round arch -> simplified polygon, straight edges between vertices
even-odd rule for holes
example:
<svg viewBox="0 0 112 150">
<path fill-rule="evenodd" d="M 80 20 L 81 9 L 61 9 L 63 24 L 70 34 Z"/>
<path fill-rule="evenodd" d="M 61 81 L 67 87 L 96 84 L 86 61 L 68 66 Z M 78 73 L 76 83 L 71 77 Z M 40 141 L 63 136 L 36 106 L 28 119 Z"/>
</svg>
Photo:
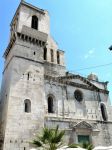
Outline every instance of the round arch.
<svg viewBox="0 0 112 150">
<path fill-rule="evenodd" d="M 33 17 L 32 15 L 32 19 L 31 26 L 32 28 L 38 30 L 38 17 L 34 15 Z"/>
<path fill-rule="evenodd" d="M 24 112 L 29 113 L 31 112 L 31 101 L 29 99 L 25 99 L 24 102 Z"/>
<path fill-rule="evenodd" d="M 100 107 L 103 120 L 106 121 L 108 120 L 107 112 L 106 107 L 104 103 L 100 103 Z"/>
<path fill-rule="evenodd" d="M 55 96 L 53 94 L 49 94 L 47 97 L 47 101 L 48 113 L 55 113 L 55 107 L 56 109 L 55 104 Z"/>
</svg>

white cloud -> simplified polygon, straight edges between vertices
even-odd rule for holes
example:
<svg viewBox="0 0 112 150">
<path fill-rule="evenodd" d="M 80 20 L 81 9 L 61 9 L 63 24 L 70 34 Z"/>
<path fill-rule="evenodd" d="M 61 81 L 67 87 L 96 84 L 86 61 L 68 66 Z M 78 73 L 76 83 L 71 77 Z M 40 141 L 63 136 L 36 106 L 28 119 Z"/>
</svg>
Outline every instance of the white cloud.
<svg viewBox="0 0 112 150">
<path fill-rule="evenodd" d="M 91 58 L 91 57 L 95 57 L 94 56 L 95 49 L 94 48 L 90 50 L 84 55 L 85 60 L 86 59 Z"/>
</svg>

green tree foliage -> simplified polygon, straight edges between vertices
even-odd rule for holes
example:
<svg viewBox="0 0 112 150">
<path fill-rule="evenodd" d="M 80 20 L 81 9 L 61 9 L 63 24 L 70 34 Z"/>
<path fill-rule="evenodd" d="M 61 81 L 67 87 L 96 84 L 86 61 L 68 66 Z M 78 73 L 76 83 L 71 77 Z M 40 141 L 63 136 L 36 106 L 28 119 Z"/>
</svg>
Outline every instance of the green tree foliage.
<svg viewBox="0 0 112 150">
<path fill-rule="evenodd" d="M 68 146 L 70 148 L 76 148 L 80 147 L 79 144 L 76 144 L 74 143 Z"/>
<path fill-rule="evenodd" d="M 92 150 L 93 149 L 93 145 L 87 142 L 85 142 L 81 144 L 81 147 L 87 149 L 88 150 Z"/>
<path fill-rule="evenodd" d="M 43 128 L 42 134 L 41 135 L 37 135 L 35 139 L 33 140 L 32 144 L 33 144 L 37 147 L 41 147 L 46 150 L 55 150 L 61 146 L 62 146 L 63 142 L 63 141 L 62 139 L 65 133 L 65 131 L 59 131 L 59 127 L 58 125 L 55 129 Z"/>
<path fill-rule="evenodd" d="M 80 144 L 74 144 L 74 143 L 68 146 L 70 148 L 76 148 L 80 147 L 88 150 L 92 150 L 93 149 L 93 145 L 87 142 L 84 142 Z"/>
</svg>

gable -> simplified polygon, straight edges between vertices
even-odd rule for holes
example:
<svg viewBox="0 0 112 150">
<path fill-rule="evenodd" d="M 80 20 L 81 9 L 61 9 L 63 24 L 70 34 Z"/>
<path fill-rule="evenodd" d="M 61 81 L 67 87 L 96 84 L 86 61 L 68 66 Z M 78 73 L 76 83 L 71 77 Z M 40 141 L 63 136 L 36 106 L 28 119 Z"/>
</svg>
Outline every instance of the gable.
<svg viewBox="0 0 112 150">
<path fill-rule="evenodd" d="M 71 82 L 77 83 L 83 85 L 89 85 L 80 79 L 74 79 L 76 78 L 73 79 L 69 79 L 70 83 Z"/>
<path fill-rule="evenodd" d="M 84 121 L 82 121 L 78 123 L 74 126 L 74 128 L 83 129 L 91 129 L 92 131 L 92 126 L 88 123 Z"/>
<path fill-rule="evenodd" d="M 91 83 L 100 89 L 106 90 L 105 89 L 106 85 L 107 86 L 105 82 L 105 84 L 100 82 L 95 82 L 97 81 L 90 80 Z"/>
<path fill-rule="evenodd" d="M 84 87 L 90 87 L 98 90 L 98 89 L 95 85 L 88 81 L 89 80 L 79 75 L 70 75 L 68 76 L 62 77 L 63 80 L 68 80 L 66 81 L 72 84 L 70 85 L 73 85 L 78 84 L 84 86 L 82 87 L 86 86 Z"/>
</svg>

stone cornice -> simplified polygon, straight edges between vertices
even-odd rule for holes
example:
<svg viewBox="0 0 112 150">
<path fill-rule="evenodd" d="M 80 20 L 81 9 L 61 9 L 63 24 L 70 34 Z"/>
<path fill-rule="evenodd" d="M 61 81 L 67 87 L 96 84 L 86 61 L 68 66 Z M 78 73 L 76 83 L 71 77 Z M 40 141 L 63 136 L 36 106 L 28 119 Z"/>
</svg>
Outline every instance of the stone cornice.
<svg viewBox="0 0 112 150">
<path fill-rule="evenodd" d="M 44 15 L 45 13 L 45 11 L 44 10 L 34 6 L 34 5 L 31 4 L 24 1 L 23 1 L 19 4 L 29 7 L 31 9 L 33 9 Z"/>
<path fill-rule="evenodd" d="M 100 89 L 95 86 L 92 84 L 88 82 L 86 82 L 87 85 L 82 84 L 69 81 L 70 78 L 66 77 L 68 78 L 62 77 L 54 77 L 47 75 L 45 75 L 45 79 L 55 81 L 53 82 L 57 82 L 65 86 L 68 85 L 76 87 L 85 89 L 98 92 L 104 93 L 108 94 L 109 92 L 110 91 Z M 78 77 L 77 75 L 76 77 Z"/>
<path fill-rule="evenodd" d="M 16 40 L 18 38 L 24 41 L 29 42 L 35 45 L 37 45 L 41 47 L 44 47 L 46 44 L 46 42 L 32 37 L 24 34 L 22 33 L 21 33 L 17 32 L 19 33 L 14 33 L 5 51 L 3 56 L 5 59 L 8 55 Z"/>
<path fill-rule="evenodd" d="M 102 121 L 98 120 L 100 121 L 96 121 L 97 123 L 106 124 L 112 124 L 112 121 Z"/>
<path fill-rule="evenodd" d="M 3 55 L 4 58 L 6 58 L 8 54 L 10 51 L 10 50 L 13 46 L 15 44 L 16 38 L 15 33 L 11 38 L 9 43 Z"/>
<path fill-rule="evenodd" d="M 48 34 L 40 31 L 27 26 L 23 25 L 22 29 L 21 34 L 23 34 L 34 39 L 37 39 L 43 42 L 46 42 L 48 37 Z"/>
</svg>

